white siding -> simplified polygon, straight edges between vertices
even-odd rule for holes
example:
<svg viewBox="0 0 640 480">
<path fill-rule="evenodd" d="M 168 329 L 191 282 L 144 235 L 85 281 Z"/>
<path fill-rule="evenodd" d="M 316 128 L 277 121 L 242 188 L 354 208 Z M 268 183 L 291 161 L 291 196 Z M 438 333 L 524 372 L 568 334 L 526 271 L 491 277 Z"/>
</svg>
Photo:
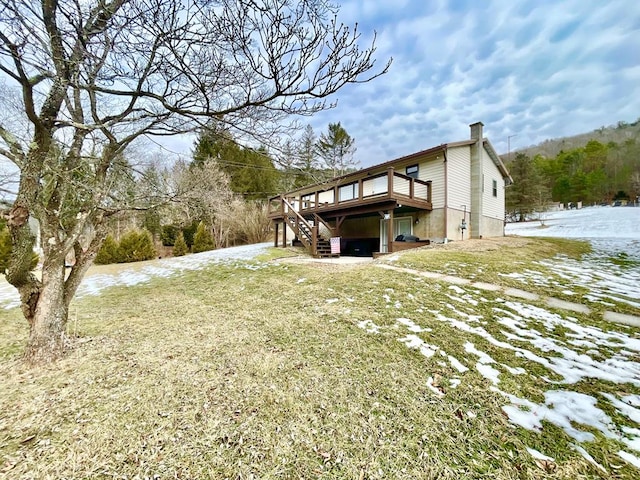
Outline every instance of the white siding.
<svg viewBox="0 0 640 480">
<path fill-rule="evenodd" d="M 447 150 L 447 166 L 448 188 L 448 205 L 450 208 L 463 210 L 463 205 L 465 206 L 468 213 L 471 207 L 471 180 L 470 157 L 470 146 L 454 147 Z"/>
<path fill-rule="evenodd" d="M 445 202 L 444 195 L 445 188 L 444 183 L 444 164 L 442 156 L 439 156 L 439 158 L 431 159 L 419 163 L 418 179 L 425 181 L 432 181 L 432 202 L 433 208 L 442 208 Z"/>
<path fill-rule="evenodd" d="M 319 203 L 322 204 L 326 203 L 333 204 L 334 202 L 334 190 L 332 189 L 327 191 L 319 193 Z"/>
<path fill-rule="evenodd" d="M 374 195 L 378 195 L 387 193 L 388 183 L 387 176 L 383 176 L 372 179 L 367 179 L 363 180 L 362 184 L 363 192 L 363 197 L 366 197 Z"/>
<path fill-rule="evenodd" d="M 410 192 L 410 181 L 404 178 L 394 176 L 393 183 L 393 189 L 394 193 L 396 193 L 404 195 L 409 196 Z"/>
<path fill-rule="evenodd" d="M 482 152 L 484 185 L 483 200 L 483 216 L 503 220 L 505 213 L 505 183 L 501 173 L 484 148 L 483 147 Z M 497 196 L 493 197 L 493 182 L 495 179 L 497 186 Z"/>
</svg>

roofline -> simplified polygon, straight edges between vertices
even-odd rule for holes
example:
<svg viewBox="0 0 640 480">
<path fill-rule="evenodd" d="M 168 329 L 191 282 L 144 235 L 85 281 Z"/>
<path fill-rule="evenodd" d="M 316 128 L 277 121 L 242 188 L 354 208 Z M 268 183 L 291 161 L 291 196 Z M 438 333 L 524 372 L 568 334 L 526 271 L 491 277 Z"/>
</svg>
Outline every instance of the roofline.
<svg viewBox="0 0 640 480">
<path fill-rule="evenodd" d="M 441 145 L 417 152 L 401 157 L 375 165 L 357 170 L 357 171 L 340 176 L 334 177 L 324 182 L 314 184 L 310 184 L 284 193 L 286 194 L 295 193 L 316 187 L 329 184 L 341 180 L 354 176 L 358 176 L 362 171 L 372 170 L 391 166 L 393 164 L 408 161 L 414 158 L 439 152 L 439 151 L 443 151 L 447 148 L 447 144 L 441 144 Z"/>
<path fill-rule="evenodd" d="M 487 151 L 492 159 L 494 163 L 501 173 L 507 185 L 510 185 L 514 183 L 512 178 L 509 173 L 506 167 L 495 150 L 488 138 L 484 138 L 483 141 L 484 146 Z"/>
<path fill-rule="evenodd" d="M 468 146 L 473 144 L 477 141 L 471 139 L 442 144 L 401 157 L 355 171 L 341 176 L 335 177 L 323 182 L 307 185 L 284 193 L 285 195 L 295 193 L 336 182 L 351 177 L 360 175 L 364 171 L 378 169 L 391 166 L 394 164 L 409 161 L 415 158 L 440 152 L 443 152 L 449 148 Z M 483 145 L 494 163 L 499 170 L 507 184 L 508 185 L 512 184 L 513 180 L 508 171 L 486 136 L 483 140 Z"/>
</svg>

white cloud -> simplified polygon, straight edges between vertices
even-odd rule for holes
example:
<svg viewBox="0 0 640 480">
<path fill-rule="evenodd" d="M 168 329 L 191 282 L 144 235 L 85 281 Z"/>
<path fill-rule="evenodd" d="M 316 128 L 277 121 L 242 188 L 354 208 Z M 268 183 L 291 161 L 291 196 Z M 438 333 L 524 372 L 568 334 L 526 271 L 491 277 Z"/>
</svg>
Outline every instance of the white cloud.
<svg viewBox="0 0 640 480">
<path fill-rule="evenodd" d="M 391 72 L 369 84 L 349 89 L 336 110 L 323 113 L 313 120 L 313 125 L 322 131 L 328 122 L 340 121 L 356 139 L 358 157 L 364 165 L 373 164 L 446 142 L 468 138 L 468 124 L 481 119 L 485 124 L 486 133 L 500 152 L 507 151 L 507 136 L 517 134 L 512 140 L 512 149 L 556 137 L 584 132 L 622 120 L 635 120 L 640 114 L 640 75 L 635 47 L 640 41 L 640 12 L 632 1 L 593 5 L 576 0 L 569 2 L 544 2 L 521 4 L 510 2 L 468 3 L 467 10 L 452 12 L 449 2 L 440 2 L 438 8 L 430 13 L 422 2 L 410 2 L 386 18 L 380 14 L 389 10 L 364 11 L 369 27 L 373 16 L 377 23 L 372 27 L 379 31 L 380 59 L 386 54 L 395 57 Z M 345 2 L 347 9 L 354 2 Z"/>
</svg>

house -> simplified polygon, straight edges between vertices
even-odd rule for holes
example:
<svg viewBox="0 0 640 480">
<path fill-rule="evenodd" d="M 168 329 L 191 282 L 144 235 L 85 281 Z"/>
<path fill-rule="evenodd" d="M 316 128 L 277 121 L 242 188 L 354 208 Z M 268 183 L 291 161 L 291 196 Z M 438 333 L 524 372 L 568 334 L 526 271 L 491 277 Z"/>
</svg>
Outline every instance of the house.
<svg viewBox="0 0 640 480">
<path fill-rule="evenodd" d="M 505 204 L 505 187 L 512 183 L 510 175 L 488 139 L 483 137 L 483 123 L 470 124 L 470 139 L 441 145 L 335 178 L 325 183 L 307 186 L 270 198 L 270 215 L 275 231 L 275 246 L 286 246 L 289 240 L 297 240 L 309 248 L 313 256 L 346 255 L 369 256 L 375 253 L 391 253 L 433 242 L 444 242 L 504 235 Z M 329 241 L 334 238 L 333 251 Z"/>
</svg>

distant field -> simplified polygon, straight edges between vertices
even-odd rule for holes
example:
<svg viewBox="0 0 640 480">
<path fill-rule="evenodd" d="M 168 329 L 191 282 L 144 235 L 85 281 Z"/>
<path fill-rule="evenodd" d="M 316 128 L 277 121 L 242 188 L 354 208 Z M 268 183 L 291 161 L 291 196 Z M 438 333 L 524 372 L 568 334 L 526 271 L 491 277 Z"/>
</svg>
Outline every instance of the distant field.
<svg viewBox="0 0 640 480">
<path fill-rule="evenodd" d="M 287 258 L 299 251 L 267 248 L 257 259 L 229 259 L 134 286 L 113 286 L 73 302 L 69 330 L 74 342 L 68 356 L 57 364 L 33 370 L 23 368 L 19 359 L 27 328 L 17 309 L 0 310 L 0 478 L 257 478 L 454 479 L 607 478 L 636 479 L 640 474 L 640 335 L 637 329 L 606 323 L 597 316 L 570 313 L 503 295 L 380 268 L 377 262 L 359 265 L 297 263 Z M 591 246 L 571 241 L 508 238 L 498 241 L 419 250 L 381 260 L 420 271 L 436 271 L 499 283 L 546 295 L 553 293 L 602 309 L 638 314 L 633 296 L 609 286 L 589 287 L 589 282 L 575 283 L 582 270 L 595 279 L 610 265 L 593 261 Z M 617 265 L 622 279 L 634 274 L 637 265 Z"/>
</svg>

